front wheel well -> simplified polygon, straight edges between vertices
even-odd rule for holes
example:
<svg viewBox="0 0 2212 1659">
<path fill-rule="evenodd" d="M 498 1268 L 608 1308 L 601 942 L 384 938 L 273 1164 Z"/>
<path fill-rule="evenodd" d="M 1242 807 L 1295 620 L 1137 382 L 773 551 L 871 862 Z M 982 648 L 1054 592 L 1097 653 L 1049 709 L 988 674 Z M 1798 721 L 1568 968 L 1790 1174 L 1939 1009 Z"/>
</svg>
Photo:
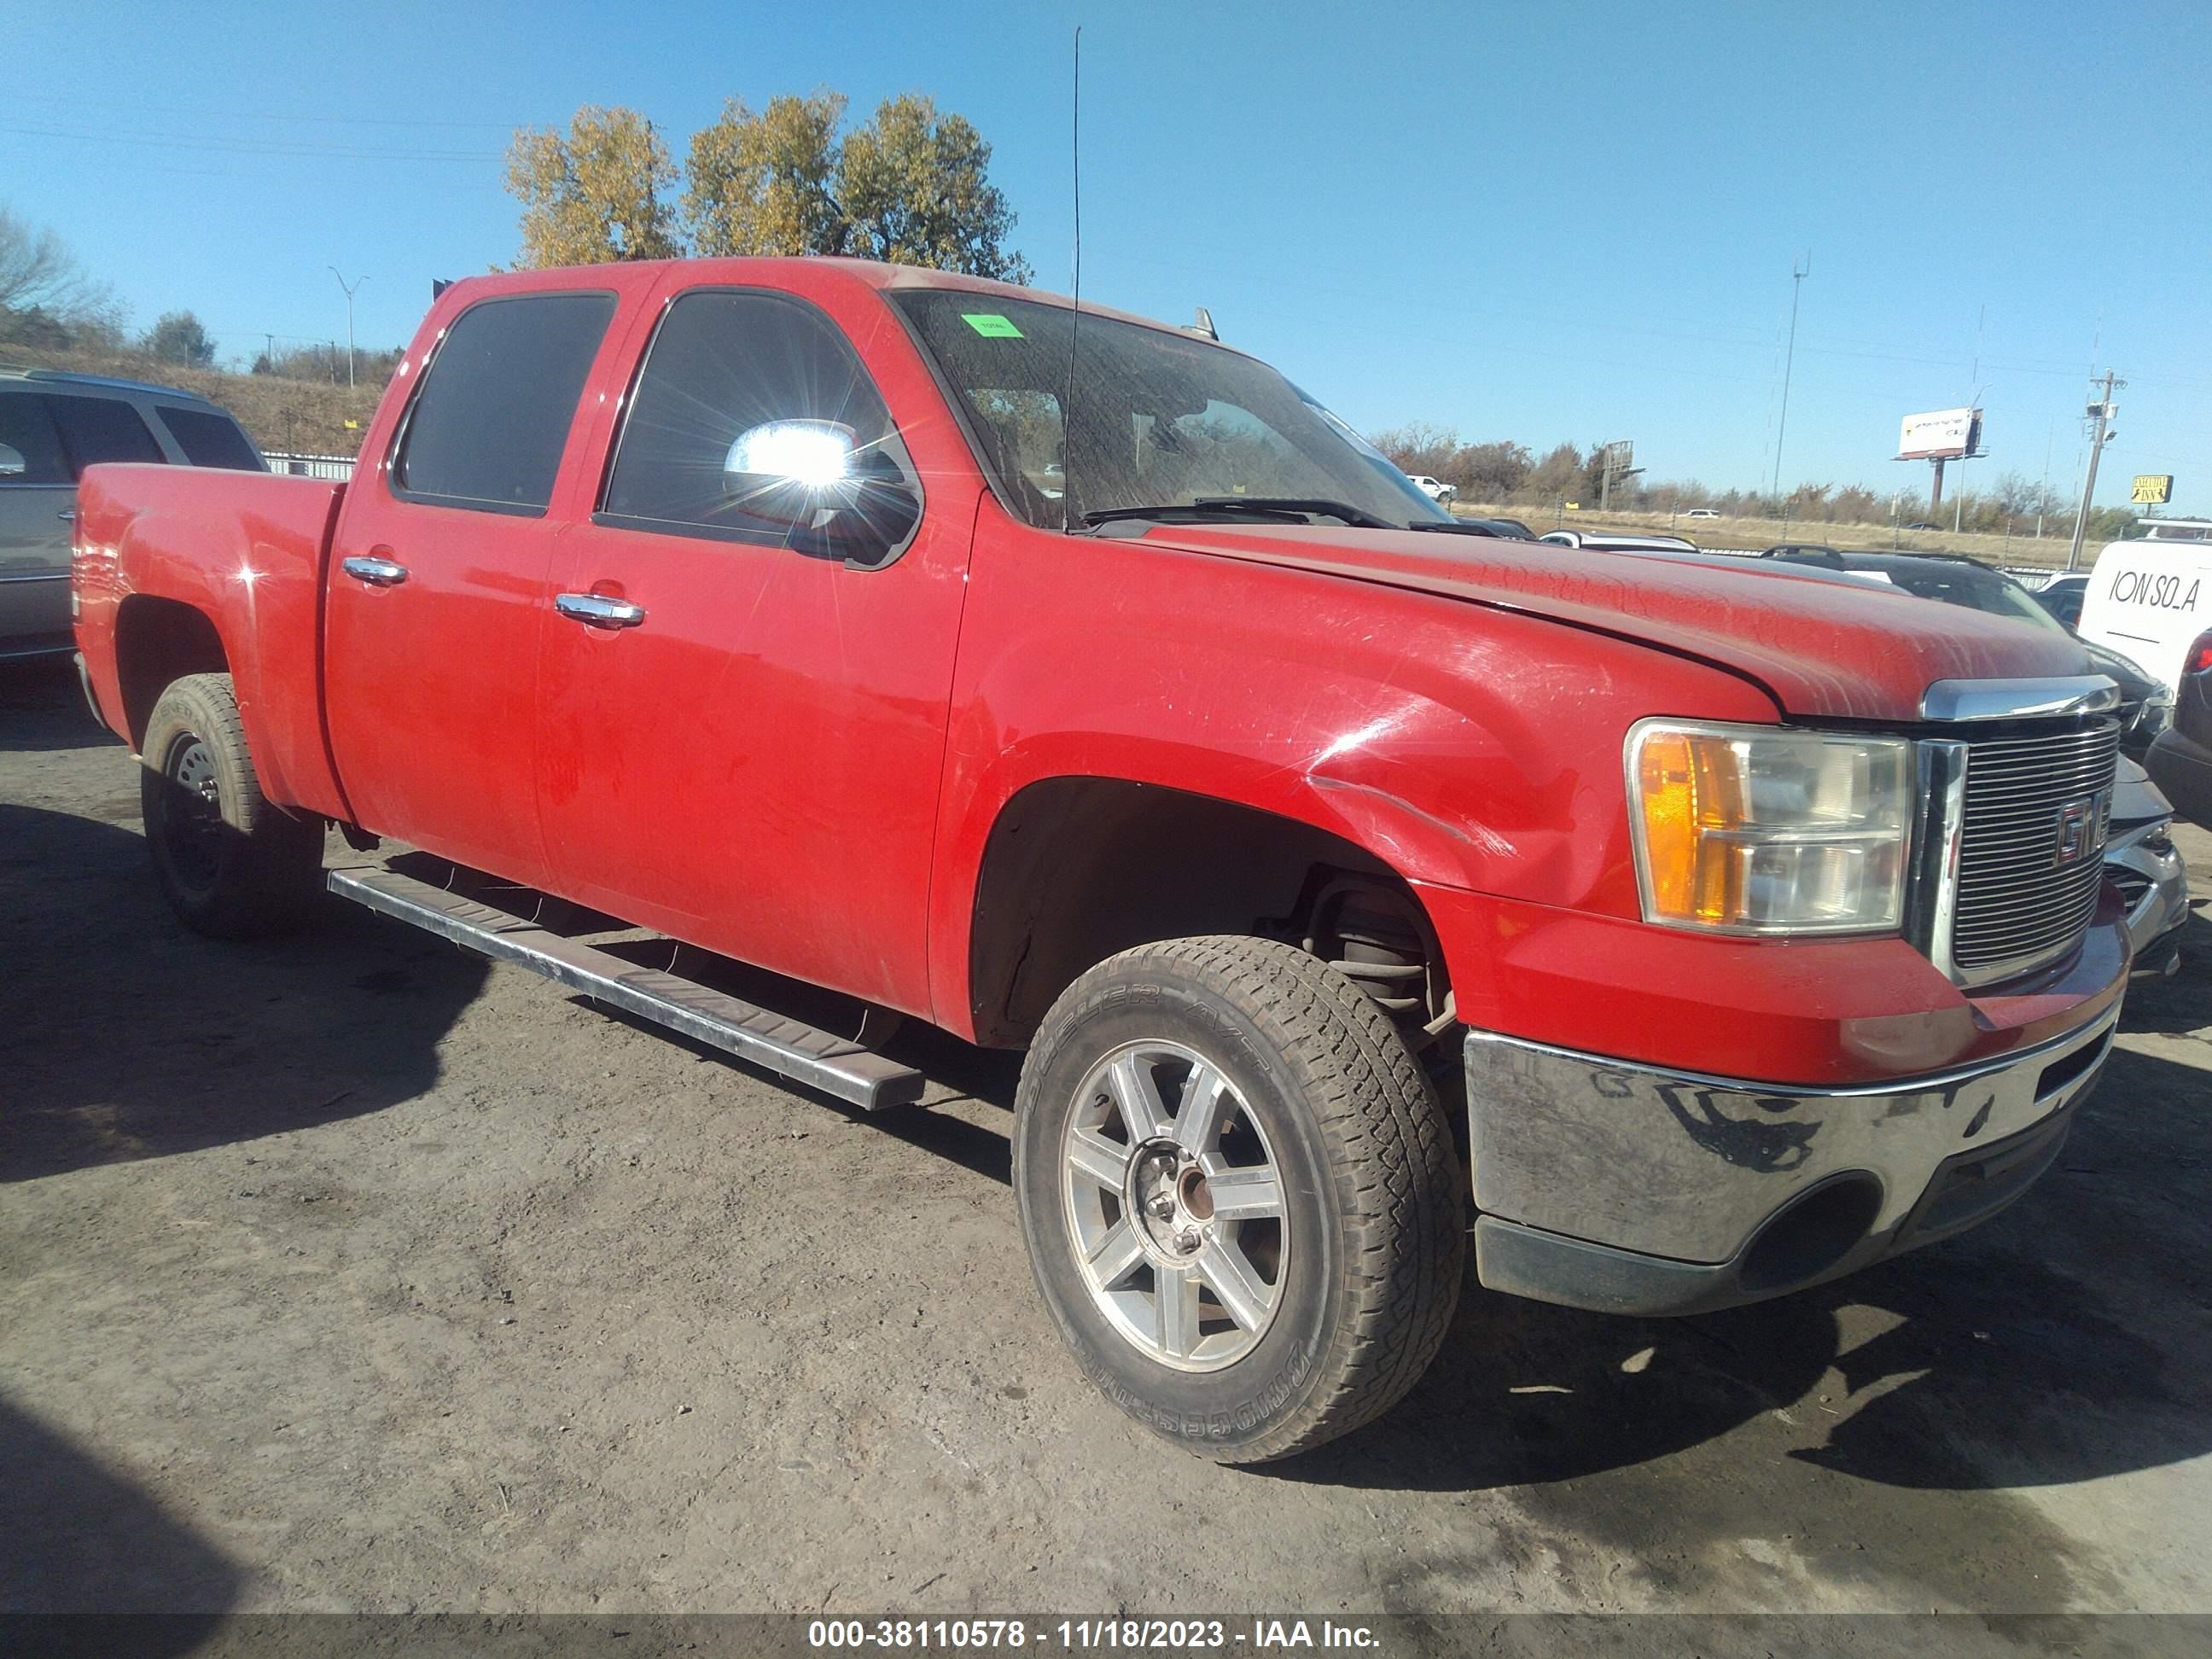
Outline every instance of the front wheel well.
<svg viewBox="0 0 2212 1659">
<path fill-rule="evenodd" d="M 115 624 L 115 656 L 127 727 L 125 735 L 134 750 L 141 748 L 152 712 L 164 690 L 175 681 L 195 673 L 228 673 L 229 665 L 219 634 L 207 614 L 183 602 L 146 595 L 132 595 L 123 599 Z"/>
<path fill-rule="evenodd" d="M 969 952 L 970 1012 L 977 1042 L 992 1046 L 1026 1045 L 1059 994 L 1093 965 L 1135 945 L 1207 934 L 1248 934 L 1298 945 L 1339 967 L 1414 1037 L 1448 1015 L 1449 995 L 1441 951 L 1418 896 L 1389 865 L 1354 843 L 1316 826 L 1240 804 L 1157 786 L 1099 777 L 1060 777 L 1030 785 L 1007 803 L 991 830 L 975 895 Z"/>
</svg>

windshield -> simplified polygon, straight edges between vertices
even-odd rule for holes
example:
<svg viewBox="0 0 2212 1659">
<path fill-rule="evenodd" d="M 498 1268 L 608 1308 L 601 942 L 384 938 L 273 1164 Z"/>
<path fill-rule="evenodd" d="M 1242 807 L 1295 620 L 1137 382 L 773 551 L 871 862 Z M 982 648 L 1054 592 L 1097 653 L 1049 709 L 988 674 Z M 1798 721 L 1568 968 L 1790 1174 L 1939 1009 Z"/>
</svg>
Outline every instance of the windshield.
<svg viewBox="0 0 2212 1659">
<path fill-rule="evenodd" d="M 1894 585 L 1910 594 L 2027 622 L 2062 635 L 2068 631 L 2020 585 L 2000 574 L 1970 565 L 1932 562 L 1924 566 L 1890 565 L 1883 572 Z"/>
<path fill-rule="evenodd" d="M 1061 404 L 1069 383 L 1071 311 L 1060 307 L 952 290 L 908 289 L 890 296 L 908 319 L 963 410 L 1006 499 L 1030 524 L 1054 530 L 1122 508 L 1187 506 L 1224 497 L 1335 503 L 1392 525 L 1451 523 L 1450 517 L 1340 421 L 1262 363 L 1198 338 L 1085 313 L 1077 336 L 1072 434 Z"/>
</svg>

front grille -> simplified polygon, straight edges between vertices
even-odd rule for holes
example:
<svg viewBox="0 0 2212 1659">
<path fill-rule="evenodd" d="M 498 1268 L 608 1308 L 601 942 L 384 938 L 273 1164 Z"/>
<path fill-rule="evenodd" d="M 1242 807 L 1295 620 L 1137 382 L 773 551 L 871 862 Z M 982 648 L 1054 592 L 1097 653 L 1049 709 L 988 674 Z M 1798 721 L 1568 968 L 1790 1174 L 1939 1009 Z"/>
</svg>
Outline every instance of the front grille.
<svg viewBox="0 0 2212 1659">
<path fill-rule="evenodd" d="M 2118 722 L 2106 720 L 2087 730 L 1972 741 L 1967 744 L 1964 818 L 1951 948 L 1952 962 L 1964 976 L 1978 981 L 2035 968 L 2063 955 L 2079 940 L 2094 913 L 2103 874 L 2101 852 L 2119 736 Z M 2073 821 L 2088 817 L 2069 842 L 2069 811 Z"/>
</svg>

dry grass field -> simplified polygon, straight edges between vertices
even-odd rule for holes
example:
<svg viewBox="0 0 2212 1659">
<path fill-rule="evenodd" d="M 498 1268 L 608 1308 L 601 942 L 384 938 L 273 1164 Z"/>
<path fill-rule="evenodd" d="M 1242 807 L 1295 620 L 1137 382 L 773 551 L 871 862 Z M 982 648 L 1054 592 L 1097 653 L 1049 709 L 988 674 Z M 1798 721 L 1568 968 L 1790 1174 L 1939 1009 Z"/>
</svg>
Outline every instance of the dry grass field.
<svg viewBox="0 0 2212 1659">
<path fill-rule="evenodd" d="M 1705 549 L 1757 550 L 1782 541 L 1821 544 L 1844 550 L 1892 550 L 1959 553 L 2002 567 L 2063 569 L 2072 528 L 2070 520 L 2045 519 L 2044 538 L 2036 539 L 2030 520 L 2019 535 L 1909 532 L 1887 525 L 1793 520 L 1786 526 L 1773 519 L 1694 519 L 1663 513 L 1585 510 L 1562 514 L 1550 508 L 1459 502 L 1453 505 L 1462 515 L 1514 517 L 1540 533 L 1557 528 L 1655 532 L 1680 536 Z M 2087 568 L 2101 541 L 2086 544 L 2081 568 Z"/>
</svg>

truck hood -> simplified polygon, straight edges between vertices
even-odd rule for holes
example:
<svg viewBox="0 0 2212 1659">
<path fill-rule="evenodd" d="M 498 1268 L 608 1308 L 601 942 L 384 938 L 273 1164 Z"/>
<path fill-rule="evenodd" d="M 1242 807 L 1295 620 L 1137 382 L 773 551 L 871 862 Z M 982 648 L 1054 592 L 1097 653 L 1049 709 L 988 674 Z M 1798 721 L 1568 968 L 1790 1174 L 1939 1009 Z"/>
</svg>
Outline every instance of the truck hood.
<svg viewBox="0 0 2212 1659">
<path fill-rule="evenodd" d="M 1321 526 L 1171 526 L 1149 528 L 1146 544 L 1411 589 L 1534 615 L 1632 640 L 1706 662 L 1759 684 L 1788 715 L 1917 722 L 1926 688 L 1937 680 L 2074 677 L 2097 672 L 2078 642 L 2030 624 L 1919 598 L 1881 584 L 1777 562 L 1620 552 L 1456 535 Z"/>
</svg>

